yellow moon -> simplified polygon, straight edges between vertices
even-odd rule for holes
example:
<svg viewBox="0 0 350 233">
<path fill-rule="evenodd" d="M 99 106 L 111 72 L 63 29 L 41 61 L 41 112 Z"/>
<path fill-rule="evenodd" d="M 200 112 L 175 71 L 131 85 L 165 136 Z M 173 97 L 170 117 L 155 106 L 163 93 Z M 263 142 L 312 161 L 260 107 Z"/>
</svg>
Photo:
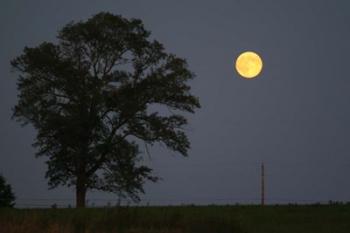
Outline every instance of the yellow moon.
<svg viewBox="0 0 350 233">
<path fill-rule="evenodd" d="M 261 58 L 257 53 L 250 51 L 246 51 L 239 55 L 237 59 L 236 60 L 235 66 L 237 71 L 242 77 L 250 79 L 257 77 L 261 71 L 263 66 L 263 63 Z"/>
</svg>

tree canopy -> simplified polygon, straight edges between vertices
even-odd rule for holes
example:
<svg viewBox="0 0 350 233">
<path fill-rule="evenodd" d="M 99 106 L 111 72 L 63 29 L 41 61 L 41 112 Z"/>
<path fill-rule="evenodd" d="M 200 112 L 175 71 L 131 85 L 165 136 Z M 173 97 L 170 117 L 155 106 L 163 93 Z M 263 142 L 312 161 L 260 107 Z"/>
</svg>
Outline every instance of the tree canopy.
<svg viewBox="0 0 350 233">
<path fill-rule="evenodd" d="M 156 181 L 158 177 L 152 176 L 152 169 L 141 163 L 142 155 L 140 145 L 152 146 L 156 143 L 164 144 L 167 148 L 180 154 L 186 156 L 190 147 L 190 143 L 184 129 L 188 122 L 183 113 L 194 113 L 195 109 L 200 107 L 198 98 L 191 94 L 188 82 L 195 76 L 188 68 L 187 62 L 173 54 L 167 53 L 160 42 L 150 39 L 150 32 L 145 29 L 141 20 L 124 18 L 118 15 L 102 12 L 85 21 L 69 23 L 59 31 L 56 43 L 44 42 L 36 47 L 25 47 L 23 53 L 11 61 L 12 67 L 20 73 L 17 84 L 19 93 L 13 116 L 24 125 L 29 123 L 33 125 L 38 132 L 34 145 L 37 149 L 37 156 L 46 156 L 48 168 L 46 175 L 51 189 L 61 185 L 76 186 L 77 207 L 85 206 L 86 191 L 93 189 L 111 192 L 136 200 L 143 191 L 143 185 L 146 180 Z M 158 111 L 165 106 L 168 111 Z"/>
<path fill-rule="evenodd" d="M 10 185 L 6 183 L 6 182 L 5 178 L 1 175 L 0 176 L 0 208 L 5 207 L 13 207 L 15 204 L 15 196 Z"/>
</svg>

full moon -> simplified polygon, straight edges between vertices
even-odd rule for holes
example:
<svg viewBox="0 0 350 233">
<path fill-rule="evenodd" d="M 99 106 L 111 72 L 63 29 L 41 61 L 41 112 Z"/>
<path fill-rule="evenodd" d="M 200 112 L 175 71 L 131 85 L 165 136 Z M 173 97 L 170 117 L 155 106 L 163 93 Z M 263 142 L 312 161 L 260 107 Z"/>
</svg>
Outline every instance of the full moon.
<svg viewBox="0 0 350 233">
<path fill-rule="evenodd" d="M 235 66 L 237 71 L 241 76 L 245 78 L 250 79 L 257 77 L 261 71 L 263 66 L 263 63 L 261 57 L 256 53 L 251 51 L 247 51 L 242 53 L 241 53 L 236 60 Z"/>
</svg>

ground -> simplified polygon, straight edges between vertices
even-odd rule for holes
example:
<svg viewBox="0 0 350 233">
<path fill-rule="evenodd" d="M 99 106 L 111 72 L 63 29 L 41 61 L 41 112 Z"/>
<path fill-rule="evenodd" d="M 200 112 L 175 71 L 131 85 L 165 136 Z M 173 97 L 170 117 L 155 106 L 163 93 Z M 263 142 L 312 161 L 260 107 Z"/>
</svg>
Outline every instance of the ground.
<svg viewBox="0 0 350 233">
<path fill-rule="evenodd" d="M 130 207 L 108 208 L 68 209 L 0 209 L 0 233 L 108 233 L 222 233 L 327 233 L 350 233 L 350 205 L 284 205 L 282 206 L 192 206 L 160 207 Z"/>
</svg>

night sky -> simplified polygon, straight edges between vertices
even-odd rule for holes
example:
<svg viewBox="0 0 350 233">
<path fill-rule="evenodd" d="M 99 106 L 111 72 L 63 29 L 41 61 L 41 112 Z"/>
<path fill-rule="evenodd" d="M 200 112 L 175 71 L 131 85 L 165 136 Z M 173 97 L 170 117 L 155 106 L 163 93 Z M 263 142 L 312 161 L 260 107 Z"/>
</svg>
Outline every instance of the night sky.
<svg viewBox="0 0 350 233">
<path fill-rule="evenodd" d="M 260 165 L 263 160 L 266 168 L 266 203 L 350 201 L 350 58 L 350 1 L 308 0 L 278 0 L 176 1 L 154 0 L 150 1 L 118 0 L 103 1 L 69 0 L 52 1 L 46 0 L 3 0 L 0 5 L 0 171 L 14 188 L 19 206 L 54 203 L 73 203 L 75 195 L 73 189 L 61 188 L 49 191 L 44 175 L 46 170 L 45 159 L 35 159 L 33 146 L 36 131 L 30 126 L 21 129 L 20 124 L 11 119 L 11 109 L 17 101 L 16 79 L 18 74 L 11 72 L 10 60 L 19 55 L 25 46 L 35 46 L 44 41 L 54 41 L 58 30 L 72 20 L 84 20 L 101 11 L 106 11 L 129 18 L 140 18 L 152 33 L 152 37 L 163 43 L 167 51 L 187 59 L 190 68 L 197 76 L 191 83 L 193 94 L 200 98 L 202 108 L 191 116 L 187 130 L 192 146 L 187 159 L 162 147 L 153 147 L 151 159 L 145 156 L 146 161 L 162 179 L 159 183 L 146 185 L 146 195 L 142 196 L 143 203 L 158 204 L 259 203 L 260 193 Z M 264 60 L 264 67 L 260 76 L 252 81 L 238 77 L 234 69 L 234 59 L 244 50 L 252 50 L 258 52 Z M 87 194 L 89 199 L 97 204 L 104 204 L 115 196 L 95 192 Z"/>
</svg>

